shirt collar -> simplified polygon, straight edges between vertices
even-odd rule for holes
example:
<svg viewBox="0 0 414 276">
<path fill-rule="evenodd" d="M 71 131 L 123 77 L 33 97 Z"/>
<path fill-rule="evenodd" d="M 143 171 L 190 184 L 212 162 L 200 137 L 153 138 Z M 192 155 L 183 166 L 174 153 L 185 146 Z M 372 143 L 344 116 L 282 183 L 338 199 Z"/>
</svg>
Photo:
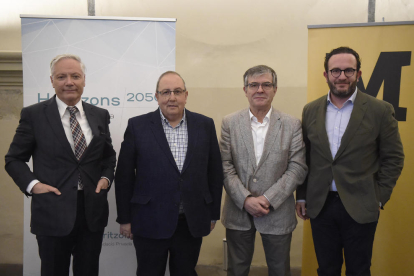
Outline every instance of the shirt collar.
<svg viewBox="0 0 414 276">
<path fill-rule="evenodd" d="M 162 112 L 160 108 L 159 109 L 161 117 L 161 120 L 168 125 L 171 126 L 168 120 L 169 119 L 166 119 Z M 184 108 L 183 112 L 183 116 L 180 122 L 177 126 L 179 126 L 184 122 L 186 121 L 186 109 Z"/>
<path fill-rule="evenodd" d="M 68 105 L 66 104 L 56 96 L 56 100 L 59 113 L 61 118 L 62 118 L 67 110 L 68 113 L 67 109 Z M 82 118 L 83 110 L 82 99 L 81 101 L 80 99 L 76 105 L 74 105 L 78 108 L 79 112 L 79 114 Z"/>
<path fill-rule="evenodd" d="M 344 105 L 349 102 L 354 103 L 356 98 L 357 93 L 357 89 L 356 87 L 354 92 L 351 96 L 345 103 Z M 329 90 L 327 97 L 327 102 L 332 104 L 332 102 L 330 98 L 330 92 Z"/>
<path fill-rule="evenodd" d="M 272 106 L 266 115 L 263 121 L 263 123 L 267 123 L 270 119 L 270 116 L 272 112 L 273 107 L 272 109 Z M 258 122 L 257 119 L 252 113 L 249 107 L 249 114 L 251 122 L 252 120 L 256 122 Z"/>
</svg>

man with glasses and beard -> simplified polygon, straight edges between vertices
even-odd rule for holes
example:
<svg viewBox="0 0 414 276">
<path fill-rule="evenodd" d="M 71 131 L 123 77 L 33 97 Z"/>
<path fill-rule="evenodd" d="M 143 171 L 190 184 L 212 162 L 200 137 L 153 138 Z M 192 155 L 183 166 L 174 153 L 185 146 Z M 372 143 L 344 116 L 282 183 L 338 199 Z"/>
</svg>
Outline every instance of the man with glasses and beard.
<svg viewBox="0 0 414 276">
<path fill-rule="evenodd" d="M 295 214 L 293 192 L 305 179 L 307 171 L 301 125 L 299 120 L 272 107 L 272 102 L 277 90 L 277 76 L 273 69 L 264 65 L 258 65 L 247 70 L 243 77 L 244 84 L 243 89 L 248 100 L 249 107 L 227 116 L 223 119 L 220 144 L 224 171 L 224 183 L 226 194 L 222 218 L 222 222 L 226 229 L 226 236 L 228 248 L 228 267 L 227 276 L 248 276 L 254 250 L 256 231 L 261 234 L 268 270 L 270 276 L 290 276 L 290 248 L 292 233 L 296 226 L 297 222 Z"/>
<path fill-rule="evenodd" d="M 394 116 L 393 105 L 370 96 L 357 89 L 357 82 L 362 74 L 360 70 L 361 64 L 358 53 L 347 47 L 341 47 L 331 51 L 325 58 L 325 70 L 324 75 L 330 89 L 328 94 L 304 106 L 302 122 L 304 140 L 306 145 L 309 174 L 304 184 L 298 187 L 296 194 L 297 198 L 296 209 L 298 216 L 305 220 L 310 218 L 313 238 L 319 267 L 318 276 L 340 276 L 344 255 L 347 275 L 370 275 L 373 242 L 380 212 L 389 199 L 403 168 L 404 153 L 398 129 L 398 123 Z"/>
</svg>

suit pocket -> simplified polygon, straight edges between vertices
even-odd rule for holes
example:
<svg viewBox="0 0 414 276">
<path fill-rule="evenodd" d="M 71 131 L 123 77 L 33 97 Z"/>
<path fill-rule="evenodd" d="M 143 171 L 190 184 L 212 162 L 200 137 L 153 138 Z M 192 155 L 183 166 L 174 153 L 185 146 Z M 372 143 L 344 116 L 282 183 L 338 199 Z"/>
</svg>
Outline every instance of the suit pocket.
<svg viewBox="0 0 414 276">
<path fill-rule="evenodd" d="M 145 205 L 144 204 L 150 203 L 148 202 L 152 199 L 151 198 L 150 196 L 142 195 L 134 195 L 132 199 L 131 198 L 131 203 L 141 204 Z"/>
<path fill-rule="evenodd" d="M 210 194 L 204 194 L 204 199 L 207 205 L 208 204 L 209 204 L 213 202 L 212 198 Z"/>
<path fill-rule="evenodd" d="M 358 129 L 355 133 L 355 135 L 372 135 L 373 128 L 371 127 L 372 128 L 368 127 L 362 127 Z"/>
</svg>

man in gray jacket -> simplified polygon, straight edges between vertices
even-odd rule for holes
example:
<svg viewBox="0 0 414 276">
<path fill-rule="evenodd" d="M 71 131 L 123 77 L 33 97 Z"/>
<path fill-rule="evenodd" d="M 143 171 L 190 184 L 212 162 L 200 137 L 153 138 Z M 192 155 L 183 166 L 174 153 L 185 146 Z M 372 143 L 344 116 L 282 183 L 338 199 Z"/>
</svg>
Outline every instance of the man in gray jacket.
<svg viewBox="0 0 414 276">
<path fill-rule="evenodd" d="M 296 228 L 295 205 L 293 194 L 298 185 L 304 182 L 307 171 L 305 159 L 305 148 L 302 138 L 301 124 L 299 120 L 289 115 L 272 108 L 272 102 L 277 90 L 277 79 L 275 71 L 268 66 L 260 65 L 247 70 L 243 77 L 245 95 L 248 99 L 250 107 L 229 115 L 223 118 L 220 144 L 225 178 L 224 183 L 226 194 L 222 218 L 222 222 L 226 229 L 226 235 L 228 247 L 228 275 L 247 276 L 249 272 L 254 249 L 256 230 L 260 232 L 262 239 L 270 276 L 281 276 L 290 275 L 290 247 L 292 232 Z"/>
</svg>

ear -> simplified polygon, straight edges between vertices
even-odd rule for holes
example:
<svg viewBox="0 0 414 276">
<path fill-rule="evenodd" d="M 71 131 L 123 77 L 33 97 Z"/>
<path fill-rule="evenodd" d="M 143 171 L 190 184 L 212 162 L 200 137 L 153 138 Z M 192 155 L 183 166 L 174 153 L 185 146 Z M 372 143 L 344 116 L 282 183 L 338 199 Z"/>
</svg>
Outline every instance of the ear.
<svg viewBox="0 0 414 276">
<path fill-rule="evenodd" d="M 328 74 L 325 70 L 323 73 L 324 78 L 325 77 L 327 83 L 329 81 L 328 77 Z"/>
<path fill-rule="evenodd" d="M 157 100 L 158 103 L 159 101 L 159 93 L 155 92 L 155 97 Z"/>
<path fill-rule="evenodd" d="M 245 93 L 246 97 L 247 95 L 246 87 L 244 85 L 243 89 Z"/>
<path fill-rule="evenodd" d="M 360 78 L 362 74 L 362 73 L 361 69 L 357 74 L 356 78 L 357 80 L 358 82 Z"/>
<path fill-rule="evenodd" d="M 188 93 L 188 89 L 186 92 L 185 90 L 185 104 L 187 101 Z"/>
<path fill-rule="evenodd" d="M 53 88 L 54 88 L 53 77 L 54 76 L 50 76 L 51 83 Z"/>
</svg>

